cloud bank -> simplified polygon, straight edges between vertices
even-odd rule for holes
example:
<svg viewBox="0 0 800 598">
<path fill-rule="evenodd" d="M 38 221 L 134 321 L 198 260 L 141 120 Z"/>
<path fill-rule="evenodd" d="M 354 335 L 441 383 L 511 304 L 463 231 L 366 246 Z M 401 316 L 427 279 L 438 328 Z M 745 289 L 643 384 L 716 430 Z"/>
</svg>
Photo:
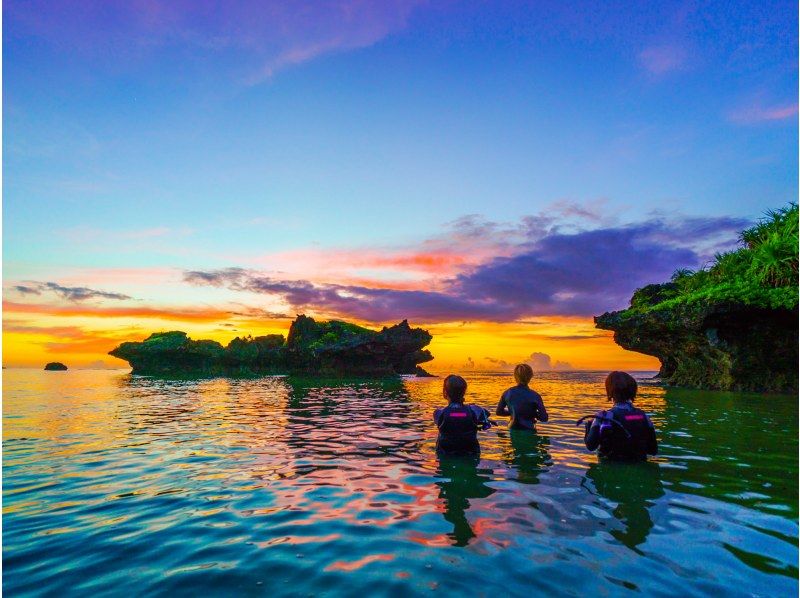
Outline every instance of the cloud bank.
<svg viewBox="0 0 800 598">
<path fill-rule="evenodd" d="M 288 280 L 258 271 L 236 267 L 220 269 L 185 271 L 184 280 L 192 285 L 221 287 L 279 298 L 295 311 L 309 311 L 379 323 L 405 318 L 426 323 L 472 321 L 509 322 L 536 315 L 562 315 L 587 316 L 625 307 L 633 291 L 644 285 L 667 280 L 676 269 L 700 267 L 716 251 L 730 246 L 730 241 L 748 224 L 746 220 L 725 217 L 669 219 L 659 215 L 645 221 L 624 225 L 606 225 L 591 229 L 564 232 L 557 227 L 530 226 L 505 255 L 493 257 L 438 281 L 435 290 L 411 290 L 351 284 L 316 283 L 305 279 Z M 481 245 L 483 236 L 496 234 L 497 226 L 472 227 L 474 244 Z"/>
<path fill-rule="evenodd" d="M 554 362 L 549 354 L 541 352 L 533 352 L 529 357 L 512 363 L 505 360 L 491 357 L 482 358 L 494 367 L 503 370 L 513 370 L 518 363 L 526 363 L 531 366 L 533 370 L 537 372 L 548 371 L 567 371 L 575 369 L 569 362 L 556 360 Z"/>
</svg>

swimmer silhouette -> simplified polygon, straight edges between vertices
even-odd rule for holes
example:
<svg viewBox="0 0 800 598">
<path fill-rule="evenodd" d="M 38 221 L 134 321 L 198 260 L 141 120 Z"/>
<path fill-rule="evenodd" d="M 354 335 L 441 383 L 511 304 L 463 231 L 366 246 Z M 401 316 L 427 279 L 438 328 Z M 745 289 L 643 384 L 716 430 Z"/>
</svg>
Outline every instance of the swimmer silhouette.
<svg viewBox="0 0 800 598">
<path fill-rule="evenodd" d="M 471 505 L 469 499 L 486 498 L 496 491 L 485 484 L 491 480 L 491 469 L 478 469 L 479 459 L 473 456 L 452 456 L 442 455 L 439 459 L 438 475 L 444 479 L 435 483 L 440 489 L 439 496 L 444 502 L 443 518 L 453 525 L 453 532 L 447 535 L 453 540 L 453 546 L 465 546 L 476 536 L 466 516 L 467 511 Z"/>
<path fill-rule="evenodd" d="M 650 508 L 655 505 L 655 500 L 665 495 L 661 477 L 660 467 L 657 463 L 644 461 L 632 463 L 609 461 L 601 461 L 591 465 L 586 473 L 586 478 L 592 482 L 597 494 L 617 504 L 612 511 L 613 516 L 622 524 L 622 528 L 610 530 L 610 534 L 624 545 L 640 554 L 638 546 L 645 542 L 654 524 L 650 515 Z"/>
<path fill-rule="evenodd" d="M 510 437 L 511 451 L 506 452 L 503 457 L 504 461 L 516 470 L 516 478 L 520 483 L 529 484 L 537 484 L 540 473 L 547 470 L 552 463 L 549 453 L 550 442 L 548 437 L 534 434 L 527 430 L 511 428 L 508 432 Z"/>
</svg>

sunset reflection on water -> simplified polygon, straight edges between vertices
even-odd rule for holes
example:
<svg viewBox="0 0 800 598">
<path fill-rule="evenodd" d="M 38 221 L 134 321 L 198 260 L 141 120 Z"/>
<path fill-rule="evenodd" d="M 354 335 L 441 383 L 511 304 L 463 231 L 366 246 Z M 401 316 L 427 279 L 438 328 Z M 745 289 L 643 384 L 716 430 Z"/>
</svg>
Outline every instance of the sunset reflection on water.
<svg viewBox="0 0 800 598">
<path fill-rule="evenodd" d="M 753 400 L 743 395 L 668 390 L 644 383 L 637 401 L 659 428 L 661 455 L 645 464 L 601 463 L 585 449 L 576 419 L 605 406 L 601 372 L 541 373 L 533 383 L 547 404 L 551 419 L 534 434 L 509 430 L 503 424 L 481 434 L 481 458 L 436 458 L 432 411 L 442 404 L 441 378 L 373 381 L 281 378 L 160 381 L 119 372 L 6 370 L 4 382 L 4 589 L 14 593 L 105 591 L 136 587 L 159 593 L 197 587 L 216 594 L 235 590 L 252 593 L 414 592 L 435 589 L 481 594 L 493 580 L 513 596 L 528 593 L 533 574 L 541 591 L 576 593 L 592 588 L 664 591 L 678 580 L 692 591 L 737 591 L 738 584 L 789 591 L 797 587 L 797 489 L 785 481 L 796 479 L 797 421 L 791 398 L 773 397 L 773 409 L 755 423 Z M 493 410 L 500 394 L 512 382 L 506 374 L 470 373 L 467 400 Z M 749 451 L 745 437 L 771 451 Z M 781 443 L 762 426 L 786 435 Z M 526 574 L 507 579 L 510 567 Z"/>
</svg>

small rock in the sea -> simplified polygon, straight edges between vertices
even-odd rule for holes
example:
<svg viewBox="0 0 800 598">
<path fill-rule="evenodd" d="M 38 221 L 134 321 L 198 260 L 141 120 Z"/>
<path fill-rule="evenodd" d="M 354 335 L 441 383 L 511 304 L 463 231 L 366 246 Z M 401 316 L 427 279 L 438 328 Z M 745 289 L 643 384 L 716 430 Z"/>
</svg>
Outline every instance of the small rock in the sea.
<svg viewBox="0 0 800 598">
<path fill-rule="evenodd" d="M 62 363 L 58 362 L 50 362 L 45 365 L 44 370 L 49 371 L 64 371 L 68 369 L 67 366 Z"/>
</svg>

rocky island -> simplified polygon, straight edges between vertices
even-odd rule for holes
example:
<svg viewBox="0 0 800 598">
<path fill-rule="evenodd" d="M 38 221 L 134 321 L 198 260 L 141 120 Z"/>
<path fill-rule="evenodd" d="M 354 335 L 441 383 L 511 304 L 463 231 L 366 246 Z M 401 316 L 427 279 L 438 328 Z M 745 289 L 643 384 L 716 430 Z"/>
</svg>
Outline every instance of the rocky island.
<svg viewBox="0 0 800 598">
<path fill-rule="evenodd" d="M 185 332 L 178 331 L 154 333 L 142 342 L 126 342 L 108 353 L 129 362 L 134 374 L 165 376 L 251 375 L 256 374 L 288 374 L 379 376 L 402 374 L 427 374 L 418 364 L 433 360 L 431 353 L 423 348 L 433 339 L 426 330 L 410 327 L 407 321 L 376 331 L 342 321 L 316 322 L 313 318 L 301 315 L 292 323 L 286 339 L 281 335 L 235 338 L 225 347 L 213 340 L 191 340 Z"/>
<path fill-rule="evenodd" d="M 60 362 L 48 362 L 44 367 L 44 371 L 64 371 L 68 370 L 67 366 Z"/>
<path fill-rule="evenodd" d="M 668 384 L 710 389 L 769 392 L 798 392 L 798 209 L 795 203 L 787 207 L 770 213 L 755 226 L 741 232 L 741 249 L 717 255 L 713 265 L 695 272 L 685 270 L 677 271 L 670 282 L 643 287 L 634 293 L 628 309 L 604 314 L 595 318 L 596 327 L 614 331 L 614 340 L 623 348 L 657 357 L 661 362 L 659 377 Z"/>
</svg>

